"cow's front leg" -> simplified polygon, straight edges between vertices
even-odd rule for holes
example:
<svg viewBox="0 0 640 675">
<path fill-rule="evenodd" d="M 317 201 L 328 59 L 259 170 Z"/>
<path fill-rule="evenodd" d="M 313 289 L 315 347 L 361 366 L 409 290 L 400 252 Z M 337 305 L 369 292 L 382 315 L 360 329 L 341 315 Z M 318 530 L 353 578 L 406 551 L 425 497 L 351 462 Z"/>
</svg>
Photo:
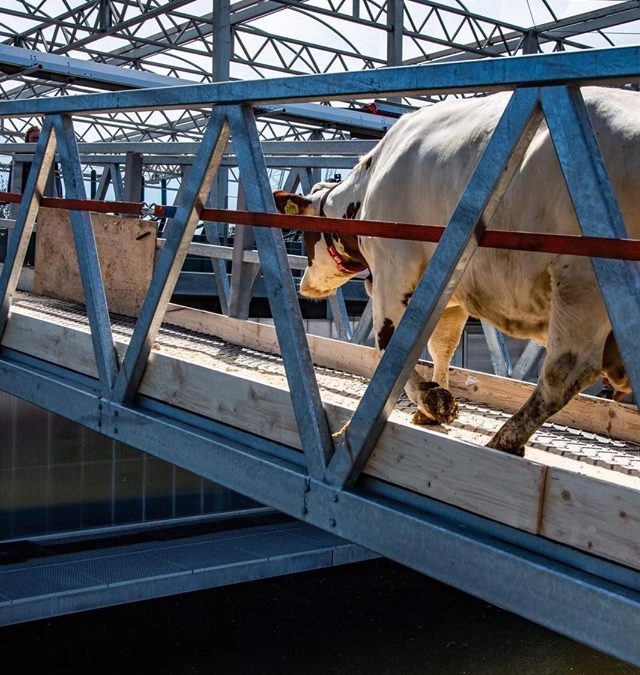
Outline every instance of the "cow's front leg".
<svg viewBox="0 0 640 675">
<path fill-rule="evenodd" d="M 460 338 L 467 316 L 461 308 L 456 307 L 446 309 L 429 342 L 429 347 L 434 363 L 434 379 L 429 383 L 414 370 L 405 385 L 405 392 L 418 409 L 412 420 L 415 424 L 442 424 L 454 422 L 458 414 L 458 405 L 454 397 L 448 390 L 448 371 L 451 359 Z M 380 354 L 385 350 L 410 298 L 410 292 L 396 293 L 396 298 L 386 298 L 387 302 L 377 302 L 383 293 L 377 294 L 374 290 L 374 332 L 376 339 L 376 346 Z M 388 293 L 389 289 L 385 287 L 384 292 Z M 376 284 L 376 274 L 373 282 Z"/>
<path fill-rule="evenodd" d="M 434 364 L 432 382 L 427 382 L 422 379 L 415 385 L 418 389 L 416 403 L 418 410 L 414 416 L 412 421 L 417 424 L 427 424 L 450 423 L 456 419 L 459 411 L 457 402 L 449 390 L 449 371 L 451 360 L 459 343 L 468 315 L 461 307 L 455 306 L 445 309 L 428 342 L 428 349 Z"/>
</svg>

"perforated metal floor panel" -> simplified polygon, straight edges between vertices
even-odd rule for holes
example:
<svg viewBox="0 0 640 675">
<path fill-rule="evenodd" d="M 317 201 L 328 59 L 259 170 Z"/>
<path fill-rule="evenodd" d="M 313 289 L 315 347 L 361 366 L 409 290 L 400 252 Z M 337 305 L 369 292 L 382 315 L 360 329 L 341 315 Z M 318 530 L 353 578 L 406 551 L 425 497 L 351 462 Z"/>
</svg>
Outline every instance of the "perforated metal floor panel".
<svg viewBox="0 0 640 675">
<path fill-rule="evenodd" d="M 57 555 L 47 555 L 12 564 L 0 565 L 0 626 L 141 600 L 239 583 L 366 560 L 377 556 L 369 551 L 303 523 L 285 523 L 237 529 L 166 541 L 153 541 Z"/>
</svg>

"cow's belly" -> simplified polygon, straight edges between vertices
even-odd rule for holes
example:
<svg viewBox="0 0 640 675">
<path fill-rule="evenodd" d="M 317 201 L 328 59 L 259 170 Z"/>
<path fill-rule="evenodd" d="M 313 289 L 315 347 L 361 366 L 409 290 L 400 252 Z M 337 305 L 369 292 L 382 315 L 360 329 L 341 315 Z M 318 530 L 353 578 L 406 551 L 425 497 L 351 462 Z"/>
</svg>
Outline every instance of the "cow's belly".
<svg viewBox="0 0 640 675">
<path fill-rule="evenodd" d="M 541 265 L 537 268 L 524 264 L 524 260 L 516 260 L 521 256 L 491 252 L 486 255 L 478 252 L 476 264 L 470 265 L 454 295 L 455 301 L 459 304 L 473 317 L 487 321 L 506 334 L 517 338 L 534 339 L 544 344 L 547 338 L 550 310 L 551 282 L 547 265 Z M 506 257 L 511 257 L 509 266 L 504 264 Z"/>
</svg>

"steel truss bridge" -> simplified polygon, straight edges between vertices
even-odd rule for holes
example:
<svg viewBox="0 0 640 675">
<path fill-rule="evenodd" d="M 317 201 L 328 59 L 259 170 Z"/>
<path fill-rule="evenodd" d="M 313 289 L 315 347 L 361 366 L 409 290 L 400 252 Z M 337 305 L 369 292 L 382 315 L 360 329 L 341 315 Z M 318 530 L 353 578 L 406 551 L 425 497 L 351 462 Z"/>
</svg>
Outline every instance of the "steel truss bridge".
<svg viewBox="0 0 640 675">
<path fill-rule="evenodd" d="M 478 242 L 477 224 L 489 215 L 516 165 L 528 133 L 545 116 L 583 235 L 625 240 L 626 232 L 579 90 L 587 82 L 617 86 L 640 81 L 640 47 L 597 50 L 302 77 L 260 80 L 0 102 L 0 119 L 43 119 L 42 134 L 35 151 L 0 278 L 1 386 L 2 390 L 211 479 L 318 528 L 334 534 L 639 666 L 640 578 L 637 552 L 640 493 L 636 475 L 597 477 L 548 460 L 511 457 L 458 437 L 409 426 L 392 411 L 400 390 Z M 169 301 L 230 139 L 243 181 L 247 210 L 273 214 L 275 208 L 253 106 L 487 91 L 512 90 L 513 94 L 378 368 L 372 367 L 364 347 L 316 342 L 306 337 L 281 230 L 254 227 L 257 254 L 275 324 L 273 334 L 222 315 L 193 316 Z M 85 210 L 69 210 L 86 310 L 17 294 L 21 266 L 40 206 L 45 185 L 57 153 L 67 199 L 78 201 L 86 197 L 74 120 L 94 115 L 211 107 L 190 173 L 184 178 L 139 316 L 128 328 L 109 314 L 90 214 Z M 633 261 L 591 258 L 631 383 L 640 392 L 640 364 L 635 346 L 640 329 L 640 270 Z M 636 408 L 580 399 L 568 417 L 586 425 L 606 420 L 614 438 L 637 442 L 640 427 Z M 232 339 L 254 350 L 281 354 L 280 371 L 250 360 L 243 373 L 236 362 L 224 364 L 224 346 L 208 346 L 211 341 Z M 334 392 L 345 388 L 314 367 L 314 362 L 371 378 L 359 384 L 352 402 Z M 161 330 L 162 321 L 197 331 L 174 344 Z M 475 382 L 480 397 L 488 395 L 489 380 Z M 348 431 L 333 436 L 349 420 Z"/>
</svg>

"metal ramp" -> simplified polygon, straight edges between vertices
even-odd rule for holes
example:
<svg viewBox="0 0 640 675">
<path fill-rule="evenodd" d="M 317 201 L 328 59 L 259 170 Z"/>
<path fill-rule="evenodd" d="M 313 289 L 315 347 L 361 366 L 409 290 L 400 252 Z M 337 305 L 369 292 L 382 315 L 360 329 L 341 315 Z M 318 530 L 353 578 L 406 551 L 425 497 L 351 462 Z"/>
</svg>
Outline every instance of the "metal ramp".
<svg viewBox="0 0 640 675">
<path fill-rule="evenodd" d="M 96 549 L 70 553 L 51 553 L 56 547 L 44 541 L 39 549 L 41 557 L 33 557 L 23 562 L 0 564 L 0 625 L 7 625 L 136 601 L 324 568 L 370 559 L 378 556 L 358 546 L 304 523 L 285 522 L 253 527 L 239 527 L 235 529 L 166 540 L 159 539 L 126 545 L 104 545 Z M 39 555 L 33 546 L 31 555 Z"/>
</svg>

